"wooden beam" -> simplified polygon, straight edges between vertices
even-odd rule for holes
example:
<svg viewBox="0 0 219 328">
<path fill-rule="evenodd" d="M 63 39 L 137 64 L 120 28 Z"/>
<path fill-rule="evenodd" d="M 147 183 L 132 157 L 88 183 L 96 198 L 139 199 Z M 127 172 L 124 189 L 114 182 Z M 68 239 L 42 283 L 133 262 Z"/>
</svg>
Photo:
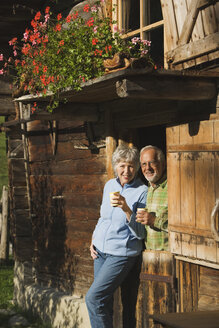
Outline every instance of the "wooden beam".
<svg viewBox="0 0 219 328">
<path fill-rule="evenodd" d="M 219 32 L 210 35 L 204 38 L 178 47 L 171 51 L 167 53 L 167 62 L 168 62 L 173 65 L 176 65 L 204 55 L 207 54 L 217 51 L 219 48 Z"/>
<path fill-rule="evenodd" d="M 170 101 L 162 103 L 153 104 L 149 104 L 145 101 L 137 101 L 135 106 L 132 102 L 132 106 L 127 106 L 127 110 L 122 112 L 114 113 L 113 115 L 115 127 L 117 130 L 121 129 L 138 128 L 157 125 L 171 124 L 174 122 L 175 124 L 180 123 L 185 123 L 189 121 L 205 120 L 209 119 L 210 113 L 215 112 L 215 101 Z M 133 108 L 135 108 L 135 112 L 133 114 Z"/>
<path fill-rule="evenodd" d="M 178 41 L 178 46 L 180 46 L 188 43 L 190 40 L 196 21 L 200 10 L 205 8 L 214 3 L 215 3 L 215 1 L 209 0 L 195 0 L 197 1 L 192 1 L 190 4 L 188 12 L 183 25 L 181 34 Z"/>
<path fill-rule="evenodd" d="M 206 93 L 206 90 L 203 94 L 197 87 L 197 83 L 204 88 L 207 85 L 213 84 L 212 79 L 202 78 L 199 71 L 196 77 L 193 73 L 183 71 L 158 70 L 156 71 L 152 69 L 126 69 L 111 73 L 84 83 L 81 91 L 77 92 L 69 87 L 61 93 L 60 92 L 61 102 L 65 97 L 69 102 L 66 104 L 60 104 L 60 113 L 72 113 L 81 112 L 82 109 L 93 115 L 98 114 L 98 106 L 110 102 L 117 100 L 124 96 L 124 94 L 121 89 L 125 79 L 132 81 L 135 83 L 145 83 L 148 89 L 144 91 L 144 86 L 142 89 L 144 99 L 177 99 L 177 92 L 174 96 L 174 90 L 179 89 L 181 99 L 188 99 L 188 88 L 185 84 L 191 85 L 191 90 L 196 89 L 196 93 L 189 99 L 203 98 Z M 41 96 L 27 95 L 21 97 L 15 100 L 16 102 L 29 103 L 37 102 L 39 109 L 42 105 L 42 110 L 47 106 L 52 95 L 48 93 L 46 97 Z M 159 91 L 166 90 L 161 96 Z M 36 113 L 38 115 L 41 110 Z M 138 92 L 138 97 L 141 92 Z"/>
<path fill-rule="evenodd" d="M 62 104 L 51 113 L 46 111 L 46 107 L 47 103 L 40 102 L 37 104 L 38 108 L 35 113 L 31 114 L 31 104 L 29 100 L 29 104 L 24 104 L 22 107 L 22 118 L 19 120 L 9 121 L 1 125 L 4 126 L 11 126 L 31 121 L 38 120 L 47 120 L 51 121 L 56 120 L 56 121 L 63 120 L 79 120 L 91 122 L 96 122 L 99 118 L 98 106 L 95 104 L 88 104 L 72 103 Z"/>
<path fill-rule="evenodd" d="M 6 95 L 7 96 L 1 96 L 0 94 L 0 116 L 7 116 L 13 114 L 15 114 L 15 108 L 12 98 Z"/>
<path fill-rule="evenodd" d="M 125 98 L 148 99 L 153 99 L 180 100 L 198 100 L 211 99 L 216 96 L 217 91 L 216 84 L 210 80 L 204 79 L 194 79 L 179 77 L 181 78 L 167 78 L 163 77 L 162 79 L 154 77 L 152 82 L 151 77 L 139 77 L 135 79 L 124 79 L 116 82 L 117 93 L 120 98 Z"/>
</svg>

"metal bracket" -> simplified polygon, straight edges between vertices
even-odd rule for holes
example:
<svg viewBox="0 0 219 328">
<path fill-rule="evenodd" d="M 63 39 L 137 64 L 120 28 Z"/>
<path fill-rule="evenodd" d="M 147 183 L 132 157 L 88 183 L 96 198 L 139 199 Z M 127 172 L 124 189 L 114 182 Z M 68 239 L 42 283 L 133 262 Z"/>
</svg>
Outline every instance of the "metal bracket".
<svg viewBox="0 0 219 328">
<path fill-rule="evenodd" d="M 155 274 L 141 273 L 140 276 L 140 280 L 143 281 L 149 280 L 150 281 L 163 282 L 171 284 L 171 287 L 174 288 L 176 287 L 176 283 L 177 281 L 175 277 L 173 276 L 166 276 Z"/>
</svg>

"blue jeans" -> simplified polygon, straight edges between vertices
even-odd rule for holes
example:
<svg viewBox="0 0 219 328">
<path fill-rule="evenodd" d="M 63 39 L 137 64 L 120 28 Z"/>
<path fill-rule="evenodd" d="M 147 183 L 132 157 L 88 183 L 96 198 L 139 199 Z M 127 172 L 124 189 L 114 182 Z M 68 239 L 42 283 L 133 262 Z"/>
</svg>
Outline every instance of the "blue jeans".
<svg viewBox="0 0 219 328">
<path fill-rule="evenodd" d="M 115 291 L 122 283 L 135 263 L 137 257 L 127 257 L 113 256 L 108 254 L 104 254 L 98 250 L 98 258 L 94 260 L 94 279 L 93 283 L 88 291 L 86 295 L 86 303 L 88 310 L 89 315 L 92 328 L 113 328 L 113 295 Z"/>
</svg>

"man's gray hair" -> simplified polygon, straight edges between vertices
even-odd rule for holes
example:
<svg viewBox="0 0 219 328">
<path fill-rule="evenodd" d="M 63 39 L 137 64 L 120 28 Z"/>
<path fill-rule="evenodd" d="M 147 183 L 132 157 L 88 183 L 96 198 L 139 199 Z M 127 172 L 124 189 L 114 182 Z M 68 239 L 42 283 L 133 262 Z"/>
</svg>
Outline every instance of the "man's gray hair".
<svg viewBox="0 0 219 328">
<path fill-rule="evenodd" d="M 163 152 L 160 148 L 157 147 L 152 145 L 148 145 L 148 146 L 143 147 L 140 152 L 140 158 L 142 154 L 142 153 L 150 149 L 154 149 L 156 152 L 158 161 L 160 162 L 165 166 L 166 161 L 165 156 Z"/>
<path fill-rule="evenodd" d="M 133 164 L 135 168 L 135 174 L 136 174 L 140 166 L 139 153 L 138 149 L 135 147 L 130 147 L 123 145 L 121 145 L 117 147 L 112 156 L 112 163 L 115 174 L 115 175 L 117 174 L 116 169 L 117 164 L 122 161 L 126 162 L 133 163 Z"/>
</svg>

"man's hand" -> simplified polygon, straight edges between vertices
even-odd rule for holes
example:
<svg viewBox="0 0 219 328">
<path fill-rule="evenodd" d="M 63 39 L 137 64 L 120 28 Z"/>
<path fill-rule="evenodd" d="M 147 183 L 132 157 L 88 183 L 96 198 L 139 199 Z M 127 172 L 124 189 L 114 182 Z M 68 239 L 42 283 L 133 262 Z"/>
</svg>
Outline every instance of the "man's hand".
<svg viewBox="0 0 219 328">
<path fill-rule="evenodd" d="M 156 219 L 155 213 L 151 212 L 149 212 L 146 210 L 142 211 L 137 212 L 136 217 L 136 222 L 138 222 L 142 224 L 143 225 L 148 225 L 152 227 L 153 227 L 155 219 Z"/>
</svg>

